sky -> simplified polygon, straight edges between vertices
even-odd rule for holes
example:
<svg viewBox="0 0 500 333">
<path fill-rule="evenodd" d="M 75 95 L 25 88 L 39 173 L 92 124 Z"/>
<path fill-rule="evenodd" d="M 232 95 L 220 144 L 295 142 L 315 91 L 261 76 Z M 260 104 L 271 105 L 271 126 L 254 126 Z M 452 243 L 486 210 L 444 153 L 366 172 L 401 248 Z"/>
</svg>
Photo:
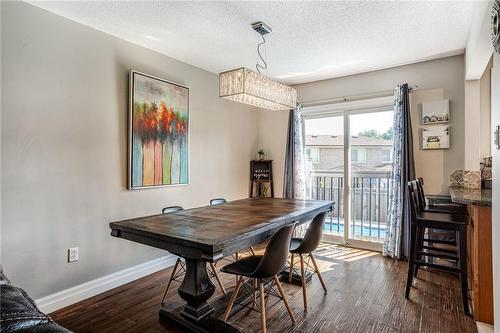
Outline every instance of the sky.
<svg viewBox="0 0 500 333">
<path fill-rule="evenodd" d="M 350 115 L 351 135 L 356 135 L 365 130 L 370 129 L 374 129 L 381 133 L 386 132 L 389 128 L 393 126 L 393 111 L 389 111 L 385 112 L 378 112 L 366 114 Z M 343 116 L 334 117 L 311 119 L 305 119 L 305 127 L 306 135 L 343 135 Z"/>
</svg>

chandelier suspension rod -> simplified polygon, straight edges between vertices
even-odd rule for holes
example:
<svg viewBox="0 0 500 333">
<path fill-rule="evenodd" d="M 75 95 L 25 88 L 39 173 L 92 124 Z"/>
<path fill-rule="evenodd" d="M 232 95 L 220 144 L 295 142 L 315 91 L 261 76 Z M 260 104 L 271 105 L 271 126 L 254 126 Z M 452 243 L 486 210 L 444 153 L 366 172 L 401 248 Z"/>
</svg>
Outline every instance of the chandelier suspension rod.
<svg viewBox="0 0 500 333">
<path fill-rule="evenodd" d="M 257 52 L 260 59 L 264 64 L 264 66 L 261 66 L 257 60 L 256 67 L 256 69 L 259 74 L 263 74 L 261 73 L 261 69 L 268 71 L 267 70 L 268 66 L 267 63 L 263 57 L 260 50 L 260 47 L 266 43 L 266 42 L 265 38 L 263 34 L 259 34 L 262 38 L 262 42 L 259 43 L 257 47 Z"/>
</svg>

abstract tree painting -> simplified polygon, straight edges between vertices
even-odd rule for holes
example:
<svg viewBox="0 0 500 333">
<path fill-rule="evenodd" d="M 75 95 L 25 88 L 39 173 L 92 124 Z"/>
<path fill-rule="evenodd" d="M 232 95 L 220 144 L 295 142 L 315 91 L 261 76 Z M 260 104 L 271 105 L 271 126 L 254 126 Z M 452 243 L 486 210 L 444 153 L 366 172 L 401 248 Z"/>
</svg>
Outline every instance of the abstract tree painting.
<svg viewBox="0 0 500 333">
<path fill-rule="evenodd" d="M 160 186 L 188 184 L 188 133 L 189 111 L 189 89 L 183 86 L 131 70 L 130 84 L 131 96 L 130 100 L 129 131 L 129 188 L 133 189 Z"/>
</svg>

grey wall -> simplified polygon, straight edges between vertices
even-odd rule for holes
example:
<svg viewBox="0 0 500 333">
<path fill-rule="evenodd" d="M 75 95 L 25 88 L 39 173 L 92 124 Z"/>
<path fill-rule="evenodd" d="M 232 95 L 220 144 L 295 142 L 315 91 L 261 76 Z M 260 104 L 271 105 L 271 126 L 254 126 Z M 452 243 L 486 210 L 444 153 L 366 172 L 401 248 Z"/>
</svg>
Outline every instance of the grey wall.
<svg viewBox="0 0 500 333">
<path fill-rule="evenodd" d="M 374 93 L 393 89 L 399 83 L 407 83 L 411 86 L 418 85 L 420 90 L 442 89 L 444 98 L 450 99 L 452 116 L 451 129 L 451 148 L 442 152 L 443 157 L 441 181 L 438 187 L 442 190 L 446 190 L 448 175 L 456 169 L 462 169 L 464 164 L 464 57 L 460 55 L 441 59 L 349 76 L 297 85 L 299 101 L 307 101 Z M 276 194 L 282 194 L 282 187 L 283 167 L 285 148 L 286 134 L 288 116 L 286 112 L 280 113 L 259 113 L 259 146 L 267 151 L 269 157 L 275 159 Z M 418 124 L 414 124 L 414 128 L 418 128 Z"/>
<path fill-rule="evenodd" d="M 1 261 L 9 277 L 37 298 L 164 255 L 162 251 L 110 237 L 108 223 L 113 220 L 158 213 L 163 206 L 178 204 L 188 207 L 204 205 L 213 197 L 241 198 L 247 196 L 249 160 L 254 157 L 257 140 L 257 113 L 253 109 L 218 98 L 218 79 L 215 75 L 60 17 L 24 3 L 1 2 L 2 79 L 1 170 L 2 191 L 1 232 Z M 134 69 L 186 85 L 190 88 L 190 186 L 131 191 L 126 190 L 128 69 Z M 80 247 L 80 262 L 66 264 L 67 247 Z"/>
</svg>

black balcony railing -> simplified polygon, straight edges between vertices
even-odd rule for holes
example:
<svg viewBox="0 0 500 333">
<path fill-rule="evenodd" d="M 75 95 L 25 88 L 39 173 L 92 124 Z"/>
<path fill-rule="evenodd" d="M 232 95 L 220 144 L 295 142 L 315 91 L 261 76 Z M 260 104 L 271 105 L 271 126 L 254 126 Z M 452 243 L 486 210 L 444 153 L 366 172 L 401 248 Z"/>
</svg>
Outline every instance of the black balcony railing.
<svg viewBox="0 0 500 333">
<path fill-rule="evenodd" d="M 352 174 L 351 179 L 351 187 L 350 238 L 368 238 L 380 241 L 384 239 L 387 222 L 387 215 L 389 207 L 390 172 L 382 171 L 376 171 L 361 173 L 357 172 Z M 307 190 L 308 195 L 310 199 L 323 200 L 330 200 L 335 202 L 335 208 L 327 217 L 325 225 L 325 232 L 344 235 L 344 193 L 345 181 L 342 175 L 331 173 L 312 172 L 311 175 L 310 184 Z"/>
</svg>

